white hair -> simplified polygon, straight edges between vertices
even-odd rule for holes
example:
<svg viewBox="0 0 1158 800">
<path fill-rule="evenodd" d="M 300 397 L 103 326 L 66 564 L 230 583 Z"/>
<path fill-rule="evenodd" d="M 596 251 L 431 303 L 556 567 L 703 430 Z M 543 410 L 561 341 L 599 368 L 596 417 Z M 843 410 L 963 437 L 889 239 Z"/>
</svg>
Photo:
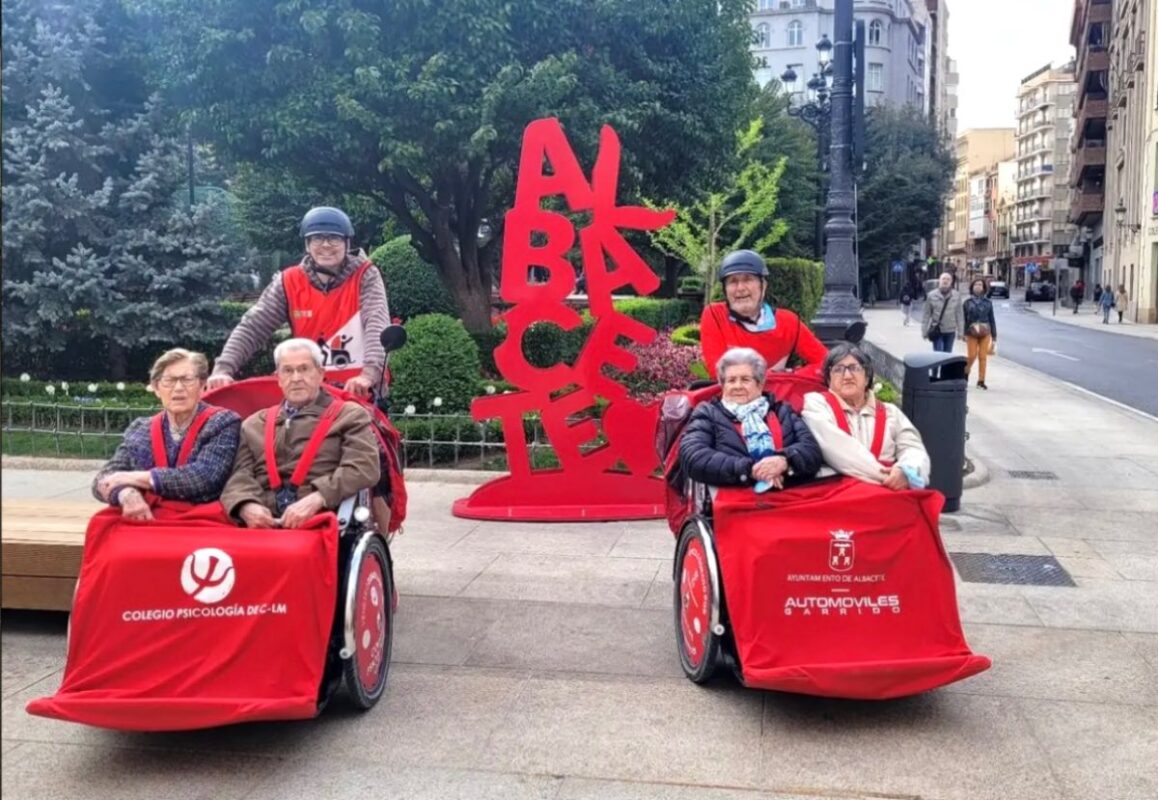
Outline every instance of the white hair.
<svg viewBox="0 0 1158 800">
<path fill-rule="evenodd" d="M 765 380 L 767 365 L 766 361 L 755 349 L 743 347 L 733 347 L 726 351 L 717 363 L 717 374 L 719 382 L 723 385 L 725 378 L 725 373 L 728 368 L 741 365 L 747 365 L 751 367 L 756 382 L 762 386 Z"/>
<path fill-rule="evenodd" d="M 312 340 L 305 338 L 292 338 L 284 341 L 276 346 L 273 355 L 275 368 L 279 367 L 283 356 L 289 353 L 303 351 L 308 351 L 311 355 L 314 362 L 320 369 L 324 366 L 324 359 L 323 354 L 318 344 Z"/>
</svg>

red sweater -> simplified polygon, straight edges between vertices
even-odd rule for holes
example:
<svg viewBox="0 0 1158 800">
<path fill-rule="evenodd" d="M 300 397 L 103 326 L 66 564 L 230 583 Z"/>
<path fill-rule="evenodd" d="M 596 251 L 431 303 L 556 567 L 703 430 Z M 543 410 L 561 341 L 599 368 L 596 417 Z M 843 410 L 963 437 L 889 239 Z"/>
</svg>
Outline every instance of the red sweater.
<svg viewBox="0 0 1158 800">
<path fill-rule="evenodd" d="M 734 347 L 749 347 L 760 353 L 768 363 L 769 370 L 785 368 L 790 355 L 794 352 L 807 364 L 818 369 L 827 354 L 827 349 L 821 342 L 799 319 L 794 312 L 784 309 L 775 309 L 776 326 L 773 330 L 753 333 L 731 318 L 725 302 L 716 302 L 705 307 L 700 322 L 701 347 L 707 369 L 712 378 L 716 378 L 716 364 L 727 350 Z"/>
</svg>

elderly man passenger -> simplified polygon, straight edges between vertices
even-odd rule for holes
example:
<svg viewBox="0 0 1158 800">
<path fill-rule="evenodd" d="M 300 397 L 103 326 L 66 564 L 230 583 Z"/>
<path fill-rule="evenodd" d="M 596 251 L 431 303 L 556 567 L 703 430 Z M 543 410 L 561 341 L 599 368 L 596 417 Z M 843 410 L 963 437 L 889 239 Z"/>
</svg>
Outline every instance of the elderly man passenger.
<svg viewBox="0 0 1158 800">
<path fill-rule="evenodd" d="M 822 464 L 820 449 L 805 423 L 788 405 L 763 392 L 767 363 L 759 353 L 749 348 L 733 348 L 726 351 L 715 366 L 723 396 L 695 408 L 681 439 L 680 461 L 688 477 L 714 487 L 752 486 L 757 493 L 784 486 L 787 479 L 804 479 L 814 476 Z"/>
<path fill-rule="evenodd" d="M 828 392 L 806 394 L 803 417 L 819 445 L 826 463 L 838 472 L 868 482 L 880 484 L 892 490 L 918 489 L 927 486 L 930 470 L 930 460 L 920 434 L 901 410 L 894 405 L 877 400 L 871 388 L 874 376 L 872 361 L 862 350 L 852 344 L 839 344 L 830 351 L 822 366 L 822 379 L 828 387 Z"/>
<path fill-rule="evenodd" d="M 93 483 L 93 494 L 100 500 L 121 508 L 124 518 L 140 520 L 153 519 L 146 491 L 160 498 L 200 503 L 216 501 L 229 476 L 238 447 L 241 419 L 234 411 L 212 407 L 201 401 L 209 373 L 207 358 L 203 354 L 178 348 L 167 351 L 156 360 L 150 371 L 150 386 L 159 398 L 163 409 L 159 414 L 134 420 L 127 428 L 122 442 L 106 465 L 97 474 Z"/>
<path fill-rule="evenodd" d="M 355 402 L 339 400 L 321 389 L 325 377 L 323 355 L 316 342 L 298 337 L 279 344 L 274 352 L 277 378 L 285 399 L 277 408 L 258 411 L 245 420 L 240 431 L 242 439 L 231 476 L 220 498 L 227 513 L 252 528 L 300 527 L 313 516 L 327 509 L 336 509 L 342 500 L 378 483 L 380 475 L 379 451 L 368 410 Z M 319 438 L 316 453 L 297 486 L 293 483 L 297 468 L 315 435 Z M 273 435 L 273 461 L 268 461 L 265 449 L 267 432 Z"/>
</svg>

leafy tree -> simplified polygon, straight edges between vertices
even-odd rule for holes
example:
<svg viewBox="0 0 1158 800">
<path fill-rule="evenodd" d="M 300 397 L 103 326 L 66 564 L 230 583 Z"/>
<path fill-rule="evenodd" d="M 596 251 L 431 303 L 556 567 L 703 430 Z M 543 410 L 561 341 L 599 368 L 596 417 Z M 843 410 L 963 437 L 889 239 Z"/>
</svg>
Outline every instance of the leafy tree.
<svg viewBox="0 0 1158 800">
<path fill-rule="evenodd" d="M 865 155 L 867 166 L 858 183 L 858 257 L 862 279 L 879 274 L 883 282 L 892 261 L 906 258 L 910 248 L 922 238 L 929 238 L 939 223 L 944 201 L 951 189 L 957 161 L 933 123 L 911 107 L 900 109 L 876 107 L 867 118 Z"/>
<path fill-rule="evenodd" d="M 472 333 L 489 330 L 491 289 L 505 210 L 511 206 L 523 128 L 535 118 L 559 116 L 581 159 L 592 164 L 600 125 L 610 123 L 622 138 L 626 155 L 620 178 L 628 197 L 637 189 L 650 196 L 681 197 L 721 177 L 731 137 L 747 109 L 753 87 L 746 0 L 523 0 L 513 3 L 502 0 L 218 0 L 212 3 L 189 3 L 184 0 L 130 0 L 159 40 L 147 49 L 160 59 L 160 75 L 171 96 L 195 110 L 199 123 L 232 158 L 284 171 L 319 194 L 358 195 L 390 210 L 425 260 L 434 264 Z M 495 236 L 486 240 L 477 236 L 484 219 Z"/>
<path fill-rule="evenodd" d="M 62 3 L 15 0 L 4 5 L 3 134 L 3 330 L 5 346 L 56 353 L 78 335 L 108 338 L 113 378 L 124 376 L 126 348 L 179 337 L 206 342 L 224 335 L 226 314 L 219 301 L 241 279 L 241 255 L 225 237 L 206 233 L 220 218 L 212 205 L 188 207 L 177 199 L 186 176 L 182 143 L 167 133 L 158 105 L 145 100 L 132 76 L 139 68 L 124 28 L 102 28 L 98 21 L 124 22 L 115 3 L 97 0 Z"/>
<path fill-rule="evenodd" d="M 755 157 L 754 148 L 760 143 L 763 120 L 758 117 L 737 135 L 736 156 L 742 165 L 732 181 L 718 192 L 709 192 L 692 206 L 676 206 L 676 217 L 671 224 L 651 233 L 652 240 L 659 249 L 683 260 L 704 278 L 705 300 L 715 286 L 716 271 L 724 252 L 745 247 L 763 252 L 783 236 L 788 226 L 784 221 L 775 217 L 780 190 L 779 182 L 786 168 L 786 159 L 781 158 L 772 166 Z"/>
</svg>

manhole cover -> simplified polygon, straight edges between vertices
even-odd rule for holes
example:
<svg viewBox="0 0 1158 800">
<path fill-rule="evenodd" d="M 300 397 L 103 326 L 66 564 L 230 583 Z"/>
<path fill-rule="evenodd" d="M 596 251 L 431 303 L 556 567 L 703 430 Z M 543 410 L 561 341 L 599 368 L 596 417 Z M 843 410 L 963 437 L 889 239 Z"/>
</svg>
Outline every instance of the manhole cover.
<svg viewBox="0 0 1158 800">
<path fill-rule="evenodd" d="M 1012 478 L 1016 479 L 1035 480 L 1058 480 L 1056 473 L 1049 471 L 1021 470 L 1008 470 L 1008 475 Z"/>
<path fill-rule="evenodd" d="M 981 553 L 949 553 L 963 581 L 979 583 L 1075 587 L 1076 585 L 1068 573 L 1054 557 L 1030 555 L 997 555 Z"/>
</svg>

